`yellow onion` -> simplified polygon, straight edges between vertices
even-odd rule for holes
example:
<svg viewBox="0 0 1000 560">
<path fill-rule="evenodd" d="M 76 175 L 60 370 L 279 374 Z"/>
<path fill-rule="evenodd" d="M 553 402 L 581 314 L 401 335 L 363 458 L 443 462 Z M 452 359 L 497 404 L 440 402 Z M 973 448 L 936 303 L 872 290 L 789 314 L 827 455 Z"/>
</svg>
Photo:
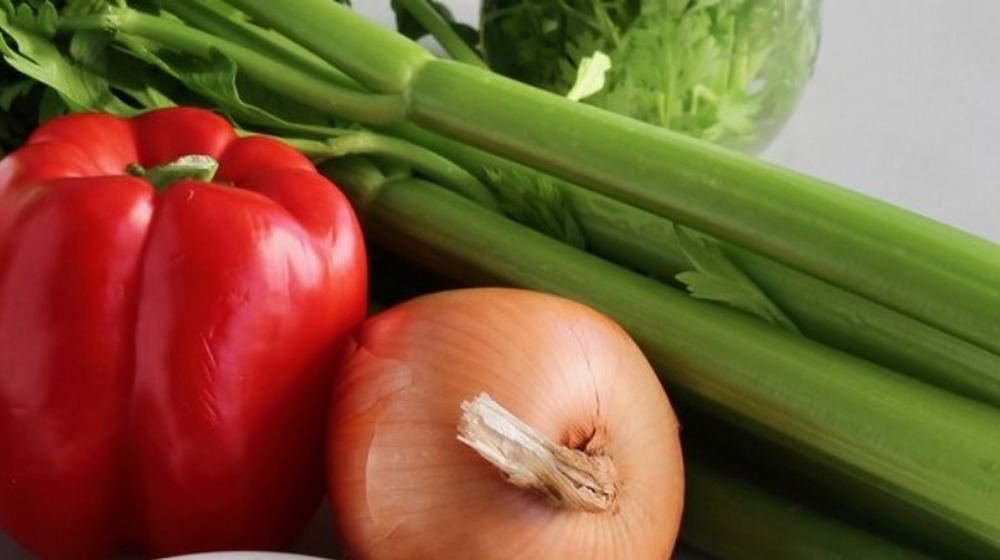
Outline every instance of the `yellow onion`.
<svg viewBox="0 0 1000 560">
<path fill-rule="evenodd" d="M 367 559 L 665 559 L 674 548 L 682 510 L 684 478 L 677 419 L 661 384 L 638 347 L 618 325 L 589 307 L 556 296 L 507 288 L 478 288 L 439 292 L 407 301 L 371 317 L 357 336 L 356 346 L 335 383 L 328 451 L 330 498 L 339 533 L 352 558 Z"/>
</svg>

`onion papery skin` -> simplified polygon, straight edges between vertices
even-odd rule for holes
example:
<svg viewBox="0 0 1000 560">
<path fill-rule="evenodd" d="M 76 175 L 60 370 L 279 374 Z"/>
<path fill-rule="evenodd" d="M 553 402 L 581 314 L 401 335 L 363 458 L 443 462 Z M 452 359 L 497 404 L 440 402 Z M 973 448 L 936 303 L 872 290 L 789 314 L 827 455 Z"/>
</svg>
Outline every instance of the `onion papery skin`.
<svg viewBox="0 0 1000 560">
<path fill-rule="evenodd" d="M 638 347 L 618 325 L 592 309 L 560 297 L 525 290 L 502 288 L 472 288 L 439 292 L 410 300 L 370 317 L 356 337 L 356 345 L 338 375 L 334 386 L 328 452 L 329 492 L 338 530 L 351 558 L 377 560 L 463 557 L 469 559 L 665 559 L 673 551 L 683 507 L 684 475 L 677 419 L 664 389 Z M 610 511 L 593 513 L 557 507 L 536 492 L 515 487 L 502 478 L 500 471 L 455 437 L 463 403 L 485 392 L 525 423 L 567 447 L 582 448 L 587 442 L 612 458 L 618 474 L 619 493 Z"/>
</svg>

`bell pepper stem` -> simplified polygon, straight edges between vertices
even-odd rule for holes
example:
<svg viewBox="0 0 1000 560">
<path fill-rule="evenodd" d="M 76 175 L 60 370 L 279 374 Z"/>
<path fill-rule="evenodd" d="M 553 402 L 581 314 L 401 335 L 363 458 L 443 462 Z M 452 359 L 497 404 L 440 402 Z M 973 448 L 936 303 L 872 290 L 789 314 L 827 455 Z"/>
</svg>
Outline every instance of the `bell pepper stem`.
<svg viewBox="0 0 1000 560">
<path fill-rule="evenodd" d="M 138 164 L 132 163 L 126 171 L 131 175 L 143 178 L 153 185 L 159 191 L 180 180 L 189 180 L 211 182 L 218 168 L 218 164 L 215 159 L 206 155 L 194 154 L 182 156 L 175 161 L 160 165 L 147 170 Z"/>
</svg>

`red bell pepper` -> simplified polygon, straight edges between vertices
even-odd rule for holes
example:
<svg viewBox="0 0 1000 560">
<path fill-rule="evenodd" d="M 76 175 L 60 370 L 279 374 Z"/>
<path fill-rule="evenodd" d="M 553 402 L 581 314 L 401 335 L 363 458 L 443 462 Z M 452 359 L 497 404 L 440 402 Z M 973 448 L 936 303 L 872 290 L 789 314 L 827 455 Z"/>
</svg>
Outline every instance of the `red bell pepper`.
<svg viewBox="0 0 1000 560">
<path fill-rule="evenodd" d="M 356 218 L 346 199 L 304 156 L 274 139 L 238 136 L 224 119 L 203 109 L 173 108 L 122 119 L 102 114 L 75 114 L 44 123 L 22 148 L 0 161 L 0 528 L 40 558 L 105 559 L 126 545 L 156 556 L 217 549 L 273 549 L 289 544 L 322 500 L 324 440 L 330 380 L 350 332 L 365 318 L 367 291 L 364 245 Z M 156 188 L 140 173 L 191 154 L 209 156 L 219 164 L 213 180 L 182 179 Z"/>
</svg>

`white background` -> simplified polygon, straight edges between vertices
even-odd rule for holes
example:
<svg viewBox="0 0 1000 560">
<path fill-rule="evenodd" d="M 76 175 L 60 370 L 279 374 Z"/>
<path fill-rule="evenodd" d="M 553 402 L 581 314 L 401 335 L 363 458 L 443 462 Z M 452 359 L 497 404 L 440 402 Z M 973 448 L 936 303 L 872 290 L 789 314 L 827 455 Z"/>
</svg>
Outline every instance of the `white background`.
<svg viewBox="0 0 1000 560">
<path fill-rule="evenodd" d="M 772 147 L 763 154 L 765 158 L 909 208 L 1000 242 L 1000 221 L 995 219 L 997 198 L 994 186 L 1000 173 L 1000 158 L 996 154 L 1000 129 L 1000 36 L 994 27 L 1000 19 L 1000 2 L 989 0 L 828 0 L 823 7 L 823 37 L 815 75 L 795 116 Z M 353 0 L 355 8 L 391 25 L 388 0 Z M 456 17 L 475 23 L 479 0 L 446 0 Z M 0 560 L 24 559 L 0 534 Z"/>
</svg>

